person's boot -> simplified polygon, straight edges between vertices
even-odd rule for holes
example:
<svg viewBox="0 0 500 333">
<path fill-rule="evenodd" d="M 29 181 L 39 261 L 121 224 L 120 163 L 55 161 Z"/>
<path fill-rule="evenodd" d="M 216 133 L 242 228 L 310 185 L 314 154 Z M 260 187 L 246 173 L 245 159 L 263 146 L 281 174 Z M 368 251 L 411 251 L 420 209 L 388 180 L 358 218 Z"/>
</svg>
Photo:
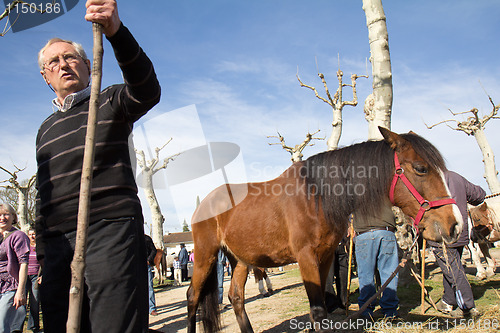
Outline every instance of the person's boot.
<svg viewBox="0 0 500 333">
<path fill-rule="evenodd" d="M 451 311 L 450 315 L 454 318 L 463 318 L 467 319 L 471 318 L 474 319 L 479 317 L 480 315 L 479 311 L 475 308 L 467 309 L 463 310 L 459 308 L 455 309 L 456 310 Z"/>
<path fill-rule="evenodd" d="M 453 310 L 453 306 L 448 304 L 444 301 L 442 299 L 436 304 L 436 308 L 441 312 L 446 314 L 450 314 Z"/>
</svg>

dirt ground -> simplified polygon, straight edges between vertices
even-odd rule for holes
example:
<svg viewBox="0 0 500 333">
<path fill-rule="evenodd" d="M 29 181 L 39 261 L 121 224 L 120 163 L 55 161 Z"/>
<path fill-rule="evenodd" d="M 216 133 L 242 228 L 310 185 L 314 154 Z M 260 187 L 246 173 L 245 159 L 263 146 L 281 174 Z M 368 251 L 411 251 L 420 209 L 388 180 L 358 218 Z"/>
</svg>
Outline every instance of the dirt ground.
<svg viewBox="0 0 500 333">
<path fill-rule="evenodd" d="M 286 267 L 286 272 L 281 272 L 276 269 L 269 274 L 275 291 L 273 296 L 265 298 L 260 296 L 257 285 L 252 276 L 247 282 L 245 292 L 245 307 L 255 332 L 305 332 L 309 324 L 309 307 L 306 294 L 296 265 Z M 156 301 L 159 315 L 155 317 L 150 316 L 150 328 L 160 332 L 187 332 L 187 310 L 186 293 L 188 286 L 187 282 L 185 286 L 177 287 L 159 288 L 156 292 Z M 222 310 L 222 332 L 240 332 L 232 308 L 228 306 Z M 494 279 L 494 284 L 497 294 L 500 289 L 500 248 L 496 248 L 494 254 L 497 259 L 497 273 Z M 346 312 L 338 309 L 328 316 L 329 323 L 339 322 L 346 318 Z M 224 285 L 224 305 L 228 305 L 227 292 L 231 283 L 226 275 Z M 440 314 L 428 305 L 426 316 L 431 319 Z M 467 274 L 475 274 L 475 269 L 468 263 Z M 350 308 L 351 314 L 358 309 L 358 304 L 352 304 Z M 353 288 L 357 287 L 357 280 L 355 277 L 352 282 Z M 415 304 L 420 304 L 420 295 L 416 296 Z M 436 266 L 430 264 L 428 268 L 436 270 Z M 415 306 L 412 312 L 417 312 L 420 307 Z M 433 274 L 439 279 L 442 274 Z M 199 323 L 198 331 L 203 332 Z M 470 279 L 474 279 L 473 275 L 469 275 Z M 438 302 L 439 297 L 434 300 Z"/>
<path fill-rule="evenodd" d="M 275 269 L 273 273 L 269 273 L 274 289 L 274 295 L 265 298 L 260 295 L 257 285 L 252 276 L 247 282 L 245 292 L 245 307 L 255 332 L 287 332 L 291 331 L 286 327 L 288 321 L 292 318 L 303 321 L 308 321 L 309 310 L 305 291 L 296 264 L 289 267 L 291 274 L 286 274 Z M 150 316 L 150 328 L 162 332 L 187 332 L 187 311 L 186 292 L 188 287 L 187 283 L 180 287 L 173 287 L 164 291 L 156 292 L 156 301 L 159 315 L 155 317 Z M 221 313 L 223 332 L 239 332 L 239 328 L 236 322 L 236 318 L 228 300 L 227 294 L 230 283 L 229 276 L 224 279 L 224 308 Z M 198 323 L 198 331 L 202 332 L 202 329 Z"/>
</svg>

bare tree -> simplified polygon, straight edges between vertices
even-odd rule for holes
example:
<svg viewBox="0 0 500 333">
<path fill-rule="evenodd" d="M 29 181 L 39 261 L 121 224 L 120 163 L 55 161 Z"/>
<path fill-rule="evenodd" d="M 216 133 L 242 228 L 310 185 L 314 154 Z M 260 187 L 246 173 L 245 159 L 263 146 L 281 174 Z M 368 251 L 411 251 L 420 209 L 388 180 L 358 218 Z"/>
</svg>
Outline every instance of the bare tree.
<svg viewBox="0 0 500 333">
<path fill-rule="evenodd" d="M 29 193 L 33 190 L 36 178 L 36 175 L 31 176 L 28 181 L 24 182 L 18 182 L 18 173 L 24 170 L 14 166 L 16 170 L 12 172 L 3 167 L 0 166 L 0 169 L 9 174 L 10 178 L 6 180 L 0 182 L 1 183 L 6 183 L 10 184 L 0 186 L 8 190 L 12 190 L 16 191 L 17 195 L 17 207 L 18 223 L 20 228 L 25 231 L 29 228 L 29 206 Z"/>
<path fill-rule="evenodd" d="M 153 178 L 154 175 L 161 170 L 166 168 L 169 162 L 180 154 L 175 154 L 164 159 L 160 159 L 159 155 L 162 149 L 172 141 L 172 137 L 160 148 L 155 148 L 155 154 L 153 158 L 148 161 L 143 150 L 134 149 L 138 158 L 136 163 L 141 167 L 142 171 L 144 191 L 152 214 L 152 238 L 156 248 L 164 250 L 163 239 L 163 226 L 164 220 L 158 200 L 154 191 Z"/>
<path fill-rule="evenodd" d="M 392 80 L 392 76 L 386 20 L 382 4 L 382 0 L 363 0 L 363 9 L 365 13 L 369 39 L 370 49 L 370 61 L 372 65 L 373 89 L 373 93 L 366 98 L 364 106 L 365 117 L 369 123 L 368 136 L 368 140 L 382 139 L 378 126 L 384 127 L 390 130 L 393 97 Z"/>
<path fill-rule="evenodd" d="M 312 134 L 308 132 L 305 140 L 301 144 L 295 145 L 295 147 L 291 147 L 286 145 L 284 137 L 278 132 L 278 136 L 267 136 L 267 138 L 278 138 L 281 143 L 269 143 L 269 145 L 276 145 L 281 144 L 284 150 L 288 151 L 291 155 L 292 162 L 302 161 L 303 156 L 302 152 L 306 146 L 312 146 L 315 144 L 310 142 L 313 140 L 323 140 L 326 138 L 316 138 L 312 136 L 320 131 L 320 129 Z"/>
<path fill-rule="evenodd" d="M 427 128 L 431 129 L 440 124 L 445 124 L 451 129 L 464 132 L 468 135 L 473 135 L 475 138 L 482 153 L 485 171 L 484 178 L 485 178 L 489 188 L 492 193 L 500 193 L 500 183 L 498 179 L 498 172 L 495 165 L 494 154 L 484 132 L 485 127 L 487 122 L 492 119 L 499 119 L 498 112 L 500 105 L 495 105 L 491 97 L 489 95 L 488 97 L 492 106 L 492 112 L 480 118 L 478 109 L 474 108 L 468 111 L 455 113 L 449 110 L 452 115 L 455 116 L 466 114 L 472 114 L 465 121 L 459 121 L 455 119 L 450 119 L 442 121 L 430 126 L 426 124 Z M 455 128 L 449 125 L 450 122 L 455 123 Z"/>
<path fill-rule="evenodd" d="M 337 71 L 338 87 L 333 97 L 332 97 L 323 73 L 318 73 L 319 76 L 324 86 L 327 98 L 320 96 L 316 88 L 305 84 L 301 80 L 298 74 L 296 75 L 301 87 L 305 87 L 310 89 L 314 92 L 316 97 L 331 106 L 333 110 L 332 132 L 327 142 L 328 150 L 334 150 L 338 148 L 338 143 L 339 143 L 342 131 L 342 110 L 347 105 L 352 106 L 356 106 L 358 102 L 356 87 L 356 80 L 361 77 L 369 78 L 367 75 L 361 75 L 351 74 L 351 84 L 343 83 L 343 73 L 339 68 Z M 343 98 L 343 87 L 352 87 L 353 101 L 345 101 Z"/>
</svg>

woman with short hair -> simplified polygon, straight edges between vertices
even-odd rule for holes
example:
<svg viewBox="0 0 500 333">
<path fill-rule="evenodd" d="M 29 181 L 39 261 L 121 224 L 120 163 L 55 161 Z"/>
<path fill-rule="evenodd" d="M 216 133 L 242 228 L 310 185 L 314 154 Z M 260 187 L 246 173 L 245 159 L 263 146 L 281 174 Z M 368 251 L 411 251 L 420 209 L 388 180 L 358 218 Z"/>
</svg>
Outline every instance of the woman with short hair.
<svg viewBox="0 0 500 333">
<path fill-rule="evenodd" d="M 0 205 L 0 237 L 1 241 L 0 248 L 0 333 L 10 333 L 12 328 L 17 329 L 16 316 L 18 311 L 24 313 L 24 307 L 26 303 L 26 292 L 25 288 L 27 277 L 29 254 L 30 250 L 29 245 L 29 239 L 26 234 L 13 226 L 17 221 L 17 215 L 14 209 L 9 205 L 4 203 Z"/>
</svg>

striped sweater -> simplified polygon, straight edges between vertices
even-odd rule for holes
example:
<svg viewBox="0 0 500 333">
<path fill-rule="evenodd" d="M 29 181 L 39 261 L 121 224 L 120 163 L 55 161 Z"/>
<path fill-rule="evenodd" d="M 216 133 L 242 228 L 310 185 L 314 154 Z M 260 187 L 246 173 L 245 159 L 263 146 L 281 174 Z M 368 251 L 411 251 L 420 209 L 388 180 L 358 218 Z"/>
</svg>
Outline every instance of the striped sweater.
<svg viewBox="0 0 500 333">
<path fill-rule="evenodd" d="M 122 71 L 125 83 L 111 86 L 101 91 L 97 120 L 95 156 L 91 200 L 90 224 L 102 219 L 141 215 L 141 208 L 131 164 L 128 141 L 134 123 L 160 100 L 160 87 L 151 62 L 126 27 L 122 25 L 116 34 L 108 39 L 112 46 L 119 65 Z M 73 104 L 66 112 L 58 111 L 47 118 L 40 127 L 36 141 L 36 155 L 38 167 L 37 176 L 37 247 L 38 257 L 43 258 L 43 246 L 40 237 L 46 237 L 76 230 L 80 184 L 89 106 L 89 97 Z"/>
</svg>

